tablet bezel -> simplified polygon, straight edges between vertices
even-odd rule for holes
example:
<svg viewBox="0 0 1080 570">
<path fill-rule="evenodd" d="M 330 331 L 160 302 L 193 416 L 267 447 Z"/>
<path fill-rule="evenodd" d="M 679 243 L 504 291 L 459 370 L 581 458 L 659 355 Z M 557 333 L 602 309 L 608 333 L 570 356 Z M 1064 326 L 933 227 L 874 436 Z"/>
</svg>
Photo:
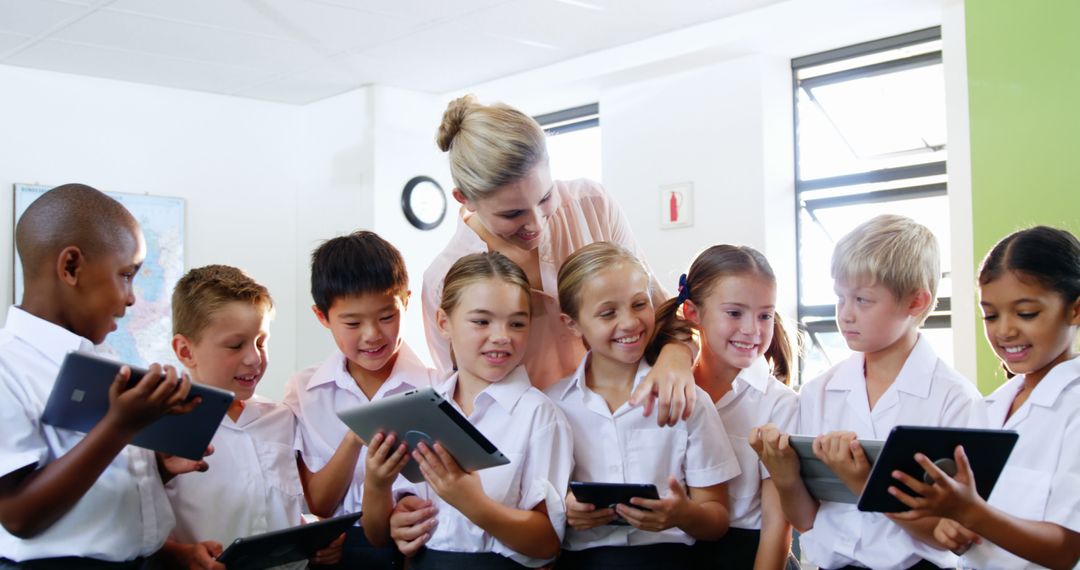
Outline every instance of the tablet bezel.
<svg viewBox="0 0 1080 570">
<path fill-rule="evenodd" d="M 43 422 L 52 426 L 87 433 L 107 414 L 109 406 L 109 389 L 121 367 L 125 364 L 95 354 L 74 351 L 67 354 L 62 363 L 42 417 Z M 189 398 L 199 397 L 203 399 L 190 413 L 163 416 L 138 432 L 130 443 L 135 446 L 194 460 L 201 460 L 228 409 L 235 397 L 233 393 L 222 389 L 192 382 Z M 128 365 L 131 370 L 129 386 L 138 382 L 148 373 L 145 369 Z"/>
<path fill-rule="evenodd" d="M 334 538 L 354 525 L 361 517 L 361 513 L 352 513 L 284 529 L 236 539 L 216 558 L 231 570 L 242 570 L 274 567 L 311 558 L 318 550 L 327 546 Z M 289 550 L 274 554 L 284 547 Z M 299 553 L 301 557 L 294 557 Z"/>
<path fill-rule="evenodd" d="M 613 507 L 617 504 L 624 504 L 639 509 L 648 510 L 630 503 L 630 499 L 636 497 L 654 500 L 659 500 L 659 493 L 655 484 L 647 483 L 615 483 L 572 481 L 569 484 L 569 488 L 578 502 L 595 505 L 599 509 Z M 617 516 L 617 518 L 606 524 L 624 526 L 629 524 Z"/>
<path fill-rule="evenodd" d="M 799 435 L 791 435 L 789 441 L 800 461 L 800 476 L 812 497 L 819 501 L 827 501 L 854 504 L 858 503 L 859 497 L 852 492 L 828 466 L 814 455 L 812 445 L 817 436 Z M 875 464 L 884 446 L 884 440 L 858 439 L 871 466 Z"/>
<path fill-rule="evenodd" d="M 345 424 L 364 441 L 368 442 L 379 432 L 396 434 L 399 442 L 405 442 L 411 453 L 419 439 L 425 441 L 430 445 L 437 441 L 453 456 L 462 469 L 470 472 L 486 468 L 509 464 L 510 460 L 444 397 L 432 388 L 427 387 L 391 396 L 355 407 L 340 411 L 336 414 Z M 409 482 L 418 483 L 425 481 L 418 465 L 411 457 L 401 473 Z M 410 433 L 427 434 L 428 438 L 416 437 Z"/>
<path fill-rule="evenodd" d="M 1018 439 L 1018 432 L 1005 430 L 935 427 L 901 425 L 893 428 L 878 459 L 871 472 L 858 503 L 859 511 L 893 513 L 907 511 L 911 509 L 887 492 L 888 488 L 894 486 L 910 495 L 916 495 L 909 488 L 892 477 L 892 473 L 898 470 L 908 474 L 921 480 L 925 471 L 914 459 L 915 453 L 922 453 L 933 461 L 946 458 L 953 459 L 956 446 L 962 444 L 975 476 L 977 493 L 984 499 L 988 498 Z"/>
</svg>

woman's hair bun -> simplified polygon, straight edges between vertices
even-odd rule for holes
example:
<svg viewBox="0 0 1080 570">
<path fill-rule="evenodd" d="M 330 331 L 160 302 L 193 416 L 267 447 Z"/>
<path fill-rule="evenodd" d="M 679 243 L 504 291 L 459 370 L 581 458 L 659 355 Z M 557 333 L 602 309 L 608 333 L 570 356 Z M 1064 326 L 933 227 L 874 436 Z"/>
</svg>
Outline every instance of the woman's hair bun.
<svg viewBox="0 0 1080 570">
<path fill-rule="evenodd" d="M 468 114 L 477 103 L 475 95 L 467 94 L 450 102 L 447 107 L 438 130 L 436 141 L 439 148 L 444 152 L 448 152 L 456 135 L 460 132 L 462 125 Z"/>
</svg>

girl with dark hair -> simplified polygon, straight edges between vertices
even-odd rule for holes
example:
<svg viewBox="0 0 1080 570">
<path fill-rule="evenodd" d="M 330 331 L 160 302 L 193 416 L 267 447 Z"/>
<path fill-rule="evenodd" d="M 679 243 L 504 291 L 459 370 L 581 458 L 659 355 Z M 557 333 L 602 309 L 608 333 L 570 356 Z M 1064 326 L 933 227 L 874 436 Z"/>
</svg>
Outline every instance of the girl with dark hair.
<svg viewBox="0 0 1080 570">
<path fill-rule="evenodd" d="M 972 470 L 962 447 L 955 448 L 957 475 L 951 478 L 920 453 L 915 457 L 935 481 L 930 486 L 898 472 L 896 478 L 917 493 L 914 497 L 892 487 L 889 491 L 913 509 L 899 518 L 944 517 L 935 529 L 935 538 L 962 555 L 960 567 L 985 569 L 1074 568 L 1080 561 L 1080 453 L 1076 447 L 1080 436 L 1080 362 L 1075 343 L 1080 322 L 1080 240 L 1065 230 L 1040 226 L 1013 233 L 1000 241 L 984 259 L 978 279 L 986 338 L 1012 378 L 987 398 L 990 427 L 1017 431 L 1020 437 L 988 501 L 978 496 Z"/>
</svg>

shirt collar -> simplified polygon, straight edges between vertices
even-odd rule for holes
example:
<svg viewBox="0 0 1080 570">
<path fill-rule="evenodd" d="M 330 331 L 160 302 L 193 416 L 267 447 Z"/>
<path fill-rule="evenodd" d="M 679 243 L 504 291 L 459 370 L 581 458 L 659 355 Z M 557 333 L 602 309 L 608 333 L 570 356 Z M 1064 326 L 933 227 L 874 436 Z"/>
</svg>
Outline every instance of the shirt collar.
<svg viewBox="0 0 1080 570">
<path fill-rule="evenodd" d="M 519 365 L 501 381 L 490 384 L 475 397 L 474 408 L 482 401 L 486 399 L 493 401 L 506 411 L 510 413 L 524 394 L 531 388 L 531 383 L 524 365 Z M 455 373 L 435 389 L 448 400 L 452 400 L 460 373 Z"/>
<path fill-rule="evenodd" d="M 920 334 L 915 345 L 894 382 L 896 389 L 924 399 L 929 397 L 934 370 L 937 366 L 938 358 L 930 343 L 924 336 Z"/>
<path fill-rule="evenodd" d="M 928 398 L 931 387 L 930 380 L 937 365 L 937 356 L 930 343 L 920 334 L 916 343 L 893 383 L 896 389 L 923 398 Z M 838 365 L 832 380 L 826 390 L 845 391 L 853 390 L 865 385 L 865 357 L 863 353 L 857 352 Z"/>
<path fill-rule="evenodd" d="M 9 307 L 5 328 L 9 331 L 32 346 L 53 362 L 60 365 L 67 354 L 73 351 L 94 352 L 94 346 L 90 341 L 54 323 L 47 321 L 16 306 Z"/>
<path fill-rule="evenodd" d="M 1029 396 L 1027 402 L 1044 407 L 1052 407 L 1061 395 L 1070 384 L 1080 378 L 1080 355 L 1067 361 L 1060 363 L 1048 372 L 1046 376 L 1041 380 Z M 1006 404 L 1011 406 L 1012 402 L 1024 381 L 1024 375 L 1018 375 L 1011 379 L 1003 386 L 986 397 L 986 401 L 992 404 L 1000 400 L 1006 400 Z"/>
<path fill-rule="evenodd" d="M 748 367 L 740 371 L 735 380 L 734 384 L 744 384 L 762 393 L 767 391 L 768 385 L 771 380 L 771 371 L 769 365 L 764 357 L 759 357 Z M 737 388 L 733 385 L 733 389 Z"/>
<path fill-rule="evenodd" d="M 429 372 L 427 368 L 405 342 L 401 341 L 393 368 L 383 385 L 379 388 L 379 392 L 385 393 L 394 390 L 403 384 L 408 384 L 415 387 L 418 380 L 429 380 Z M 345 354 L 338 351 L 318 368 L 307 385 L 308 390 L 330 383 L 335 383 L 343 388 L 350 386 L 355 386 L 356 382 L 348 372 Z M 424 382 L 425 386 L 430 382 Z"/>
<path fill-rule="evenodd" d="M 587 387 L 586 382 L 586 369 L 590 360 L 591 355 L 591 351 L 587 351 L 575 371 L 568 377 L 566 386 L 556 395 L 560 400 L 564 400 L 575 390 L 583 396 Z M 637 369 L 635 373 L 632 391 L 636 388 L 645 377 L 651 369 L 651 367 L 644 358 L 639 361 Z"/>
</svg>

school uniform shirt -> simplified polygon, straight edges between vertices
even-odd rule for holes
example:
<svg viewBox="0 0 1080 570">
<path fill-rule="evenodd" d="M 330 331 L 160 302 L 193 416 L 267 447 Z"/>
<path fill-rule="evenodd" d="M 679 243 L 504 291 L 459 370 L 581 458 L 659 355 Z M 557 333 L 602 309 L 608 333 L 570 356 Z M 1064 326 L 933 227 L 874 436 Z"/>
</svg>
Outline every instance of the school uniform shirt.
<svg viewBox="0 0 1080 570">
<path fill-rule="evenodd" d="M 215 453 L 205 458 L 210 468 L 205 472 L 194 472 L 176 476 L 165 487 L 177 519 L 174 537 L 181 542 L 192 543 L 213 540 L 227 546 L 238 538 L 301 525 L 305 502 L 295 459 L 295 420 L 292 412 L 282 404 L 255 395 L 244 402 L 243 410 L 235 422 L 226 415 L 212 440 Z"/>
<path fill-rule="evenodd" d="M 584 246 L 599 241 L 609 241 L 621 245 L 641 260 L 645 259 L 633 236 L 630 226 L 618 205 L 598 183 L 589 180 L 580 179 L 571 181 L 555 181 L 552 192 L 559 205 L 547 221 L 540 238 L 539 251 L 539 269 L 542 287 L 531 292 L 532 316 L 528 345 L 524 362 L 534 386 L 545 389 L 573 372 L 585 353 L 584 345 L 561 320 L 557 292 L 557 277 L 560 266 L 574 252 Z M 445 276 L 456 261 L 467 254 L 488 252 L 489 247 L 465 221 L 471 215 L 463 207 L 457 219 L 457 229 L 451 240 L 424 273 L 422 293 L 423 316 L 428 347 L 436 366 L 445 378 L 452 370 L 449 342 L 438 332 L 435 317 L 441 300 Z M 669 297 L 653 275 L 652 280 L 653 301 L 658 305 Z"/>
<path fill-rule="evenodd" d="M 790 433 L 797 430 L 798 412 L 798 397 L 793 390 L 772 376 L 768 364 L 764 358 L 759 358 L 749 367 L 740 371 L 732 383 L 732 389 L 715 403 L 726 432 L 730 440 L 741 471 L 740 475 L 728 483 L 731 513 L 731 527 L 744 529 L 761 530 L 761 493 L 762 481 L 771 477 L 749 443 L 749 434 L 753 429 L 769 423 L 775 424 L 783 433 Z"/>
<path fill-rule="evenodd" d="M 884 440 L 895 425 L 966 427 L 978 424 L 977 416 L 986 417 L 981 398 L 974 385 L 940 360 L 926 339 L 920 336 L 897 377 L 871 410 L 868 403 L 864 371 L 864 354 L 856 353 L 803 386 L 799 394 L 800 412 L 798 433 L 814 436 L 834 431 L 853 431 L 862 439 Z M 853 504 L 822 501 L 812 529 L 799 537 L 805 559 L 822 568 L 838 568 L 847 565 L 865 566 L 877 570 L 904 570 L 924 559 L 940 567 L 955 567 L 958 558 L 950 552 L 935 549 L 913 537 L 882 514 L 862 512 Z"/>
<path fill-rule="evenodd" d="M 337 416 L 337 412 L 358 407 L 383 398 L 438 383 L 437 373 L 424 365 L 408 345 L 402 342 L 390 375 L 370 400 L 359 387 L 346 368 L 346 356 L 337 350 L 321 364 L 298 372 L 289 379 L 283 401 L 295 414 L 298 424 L 297 445 L 304 463 L 310 471 L 317 472 L 328 464 L 343 439 L 350 430 Z M 362 494 L 367 450 L 366 446 L 361 449 L 354 476 L 343 500 L 335 512 L 335 516 L 359 512 L 362 506 Z M 408 482 L 403 478 L 399 478 L 394 487 Z"/>
<path fill-rule="evenodd" d="M 589 356 L 587 354 L 573 375 L 548 389 L 547 393 L 563 412 L 570 423 L 574 439 L 574 465 L 571 480 L 588 482 L 654 484 L 662 497 L 669 493 L 669 477 L 674 476 L 687 487 L 707 487 L 729 481 L 740 473 L 738 463 L 718 413 L 710 406 L 696 406 L 690 418 L 670 427 L 658 427 L 654 417 L 644 415 L 643 408 L 624 403 L 612 413 L 603 397 L 590 389 L 586 382 L 586 368 Z M 643 531 L 631 526 L 606 525 L 582 531 L 568 529 L 564 548 L 575 551 L 604 546 L 635 546 L 664 543 L 694 544 L 694 539 L 677 527 L 658 532 Z M 643 360 L 639 365 L 634 380 L 635 388 L 651 368 Z M 698 387 L 698 401 L 709 401 L 709 396 Z"/>
<path fill-rule="evenodd" d="M 1016 412 L 1006 419 L 1009 410 L 1024 382 L 1024 375 L 1017 375 L 987 397 L 990 428 L 1018 431 L 1019 438 L 988 500 L 990 505 L 1019 518 L 1053 523 L 1075 532 L 1080 532 L 1080 414 L 1080 356 L 1057 365 L 1043 378 Z M 1042 567 L 1018 557 L 985 540 L 982 544 L 974 546 L 961 558 L 961 567 L 998 570 L 1031 569 Z"/>
<path fill-rule="evenodd" d="M 127 446 L 115 457 L 79 501 L 65 514 L 42 533 L 28 540 L 15 537 L 0 526 L 0 556 L 17 562 L 50 557 L 85 557 L 108 561 L 125 561 L 152 554 L 162 546 L 174 523 L 173 514 L 166 497 L 153 451 Z M 84 438 L 84 434 L 44 424 L 41 419 L 63 358 L 70 351 L 94 352 L 89 340 L 13 306 L 8 309 L 6 325 L 0 332 L 0 476 L 5 476 L 28 466 L 43 467 L 67 453 Z"/>
<path fill-rule="evenodd" d="M 485 494 L 493 500 L 515 509 L 530 510 L 545 502 L 548 517 L 561 542 L 564 535 L 566 517 L 564 499 L 568 485 L 573 455 L 573 440 L 566 420 L 555 405 L 541 392 L 532 386 L 524 366 L 519 365 L 504 379 L 487 387 L 475 397 L 472 414 L 467 419 L 509 459 L 511 463 L 477 471 Z M 550 561 L 525 556 L 509 548 L 472 522 L 456 509 L 438 497 L 426 483 L 420 483 L 412 489 L 418 496 L 432 500 L 437 508 L 437 525 L 426 546 L 432 550 L 472 553 L 496 553 L 528 567 L 540 567 Z M 435 389 L 464 415 L 453 398 L 459 377 L 455 374 Z"/>
</svg>

